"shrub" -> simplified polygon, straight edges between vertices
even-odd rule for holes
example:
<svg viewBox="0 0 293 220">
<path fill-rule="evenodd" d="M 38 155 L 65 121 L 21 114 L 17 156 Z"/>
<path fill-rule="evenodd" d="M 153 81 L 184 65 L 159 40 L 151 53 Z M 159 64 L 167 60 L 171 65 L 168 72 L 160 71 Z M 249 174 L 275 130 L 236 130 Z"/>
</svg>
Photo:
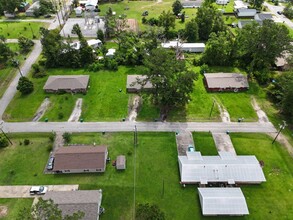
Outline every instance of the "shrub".
<svg viewBox="0 0 293 220">
<path fill-rule="evenodd" d="M 110 58 L 106 58 L 105 60 L 105 64 L 104 65 L 106 69 L 111 70 L 118 70 L 118 62 L 114 59 Z"/>
<path fill-rule="evenodd" d="M 209 71 L 209 68 L 207 64 L 203 64 L 200 68 L 200 74 L 203 74 Z"/>
<path fill-rule="evenodd" d="M 46 76 L 45 70 L 44 67 L 43 67 L 38 64 L 33 64 L 32 67 L 33 70 L 32 75 L 33 78 L 41 78 L 45 76 Z"/>
<path fill-rule="evenodd" d="M 24 141 L 24 145 L 29 145 L 30 144 L 30 140 L 29 139 L 25 139 Z"/>
<path fill-rule="evenodd" d="M 50 152 L 53 150 L 53 145 L 51 144 L 47 146 L 47 151 Z"/>
<path fill-rule="evenodd" d="M 17 90 L 18 90 L 23 94 L 21 95 L 31 94 L 29 93 L 33 92 L 34 88 L 33 84 L 28 78 L 24 77 L 20 77 L 19 82 L 18 80 Z"/>
<path fill-rule="evenodd" d="M 71 139 L 71 134 L 67 132 L 65 132 L 62 136 L 64 141 L 66 144 L 70 143 Z"/>
<path fill-rule="evenodd" d="M 4 137 L 2 136 L 0 136 L 0 148 L 3 148 L 8 146 L 9 144 L 8 140 Z"/>
<path fill-rule="evenodd" d="M 49 138 L 50 142 L 54 142 L 56 135 L 55 131 L 54 133 L 53 131 L 49 136 Z"/>
<path fill-rule="evenodd" d="M 61 112 L 58 113 L 58 118 L 59 120 L 64 118 L 64 114 Z"/>
</svg>

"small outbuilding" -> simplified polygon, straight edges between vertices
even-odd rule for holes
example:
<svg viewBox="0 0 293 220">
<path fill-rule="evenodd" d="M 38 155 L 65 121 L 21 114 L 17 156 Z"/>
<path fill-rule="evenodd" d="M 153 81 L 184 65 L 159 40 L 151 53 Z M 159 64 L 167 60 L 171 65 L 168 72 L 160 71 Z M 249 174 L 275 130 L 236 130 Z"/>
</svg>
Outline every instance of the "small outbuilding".
<svg viewBox="0 0 293 220">
<path fill-rule="evenodd" d="M 272 14 L 268 13 L 259 13 L 254 16 L 255 21 L 256 21 L 261 25 L 262 25 L 264 20 L 273 20 L 273 18 Z"/>
<path fill-rule="evenodd" d="M 55 159 L 54 164 L 53 173 L 88 173 L 101 172 L 105 172 L 106 166 L 106 162 L 108 155 L 108 151 L 106 146 L 102 146 L 80 145 L 71 146 L 61 147 L 56 150 L 54 154 Z"/>
<path fill-rule="evenodd" d="M 20 4 L 18 8 L 18 12 L 25 12 L 30 6 L 31 5 L 27 2 L 24 2 L 20 3 Z"/>
<path fill-rule="evenodd" d="M 195 8 L 200 7 L 203 1 L 204 0 L 181 0 L 182 7 L 185 8 Z"/>
<path fill-rule="evenodd" d="M 123 155 L 119 155 L 118 157 L 117 155 L 116 164 L 116 169 L 119 170 L 125 170 L 126 168 L 126 157 Z"/>
<path fill-rule="evenodd" d="M 236 216 L 248 215 L 249 213 L 245 198 L 240 188 L 198 188 L 199 197 L 202 210 L 202 214 L 205 216 L 215 216 L 219 215 Z"/>
<path fill-rule="evenodd" d="M 142 75 L 127 75 L 127 83 L 126 88 L 127 92 L 131 93 L 140 92 L 142 89 L 143 87 L 144 91 L 148 91 L 152 89 L 153 87 L 152 83 L 150 82 L 145 82 L 147 83 L 143 86 L 137 82 L 141 82 L 145 80 L 146 78 L 146 76 Z"/>
<path fill-rule="evenodd" d="M 40 2 L 38 1 L 34 2 L 25 12 L 25 13 L 27 17 L 34 17 L 35 15 L 34 16 L 34 11 L 40 8 Z"/>
<path fill-rule="evenodd" d="M 77 93 L 86 93 L 88 87 L 89 81 L 89 75 L 57 75 L 53 76 L 49 76 L 48 81 L 47 79 L 45 86 L 42 88 L 48 93 L 56 93 L 60 92 Z"/>
<path fill-rule="evenodd" d="M 233 91 L 235 92 L 248 90 L 249 86 L 247 79 L 247 76 L 239 73 L 205 73 L 204 76 L 204 82 L 207 90 L 211 92 L 226 91 Z"/>
<path fill-rule="evenodd" d="M 176 40 L 175 41 L 171 41 L 166 43 L 162 43 L 161 46 L 164 48 L 177 48 L 177 47 L 181 49 L 182 51 L 194 53 L 200 53 L 204 52 L 205 46 L 205 44 L 203 43 L 182 43 Z"/>
<path fill-rule="evenodd" d="M 216 0 L 216 4 L 221 5 L 227 5 L 229 2 L 229 0 Z"/>
</svg>

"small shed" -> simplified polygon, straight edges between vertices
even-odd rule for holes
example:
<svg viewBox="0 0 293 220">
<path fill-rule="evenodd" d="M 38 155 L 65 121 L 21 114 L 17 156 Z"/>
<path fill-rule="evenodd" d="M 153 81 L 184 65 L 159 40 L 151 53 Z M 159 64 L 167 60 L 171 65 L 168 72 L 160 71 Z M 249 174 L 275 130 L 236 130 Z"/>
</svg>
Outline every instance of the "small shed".
<svg viewBox="0 0 293 220">
<path fill-rule="evenodd" d="M 229 0 L 216 0 L 216 4 L 221 5 L 225 5 L 229 3 Z"/>
<path fill-rule="evenodd" d="M 182 51 L 194 53 L 200 53 L 204 52 L 205 46 L 205 44 L 203 43 L 182 43 L 176 40 L 175 41 L 171 41 L 166 43 L 162 43 L 161 46 L 164 48 L 177 48 L 177 47 L 181 48 Z"/>
<path fill-rule="evenodd" d="M 123 155 L 119 155 L 118 157 L 117 155 L 116 164 L 116 169 L 119 170 L 125 170 L 126 168 L 126 157 Z"/>
<path fill-rule="evenodd" d="M 25 12 L 30 6 L 31 5 L 27 2 L 24 2 L 20 3 L 20 4 L 18 8 L 18 12 Z"/>
<path fill-rule="evenodd" d="M 83 9 L 80 5 L 79 7 L 78 7 L 74 9 L 76 16 L 77 17 L 82 17 Z"/>
<path fill-rule="evenodd" d="M 34 12 L 35 10 L 40 8 L 40 2 L 38 1 L 34 2 L 26 11 L 26 13 L 25 11 L 26 16 L 30 17 L 34 17 Z"/>
<path fill-rule="evenodd" d="M 126 88 L 127 92 L 131 93 L 132 92 L 138 92 L 142 90 L 142 85 L 137 82 L 142 81 L 146 79 L 146 76 L 142 75 L 128 75 L 127 78 L 127 83 Z M 143 87 L 144 91 L 151 90 L 153 88 L 153 84 L 152 86 L 151 82 L 146 82 L 146 83 Z"/>
</svg>

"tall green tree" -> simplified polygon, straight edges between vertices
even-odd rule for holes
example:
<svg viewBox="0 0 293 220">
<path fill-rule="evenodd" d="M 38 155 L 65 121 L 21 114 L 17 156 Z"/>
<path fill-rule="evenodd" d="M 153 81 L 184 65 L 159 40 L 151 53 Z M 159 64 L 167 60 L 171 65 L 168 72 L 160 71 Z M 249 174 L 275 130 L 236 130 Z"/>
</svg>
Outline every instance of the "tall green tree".
<svg viewBox="0 0 293 220">
<path fill-rule="evenodd" d="M 183 8 L 182 4 L 181 4 L 180 0 L 175 0 L 173 4 L 172 5 L 172 9 L 175 16 L 176 14 L 176 16 L 180 13 Z"/>
<path fill-rule="evenodd" d="M 176 59 L 175 52 L 171 50 L 167 50 L 160 48 L 158 48 L 151 51 L 150 55 L 146 57 L 144 63 L 148 70 L 146 73 L 147 79 L 141 83 L 143 86 L 146 81 L 150 81 L 154 88 L 149 94 L 154 104 L 160 108 L 161 118 L 164 119 L 172 108 L 180 107 L 184 107 L 185 105 L 191 98 L 190 94 L 192 93 L 194 85 L 194 81 L 196 78 L 196 74 L 192 71 L 188 70 L 186 66 L 185 61 Z"/>
<path fill-rule="evenodd" d="M 199 39 L 198 29 L 198 25 L 196 19 L 194 18 L 190 20 L 190 21 L 186 23 L 184 31 L 185 39 L 186 37 L 187 41 L 192 43 L 193 41 L 193 43 L 198 41 Z"/>
<path fill-rule="evenodd" d="M 0 63 L 6 63 L 9 59 L 13 57 L 13 53 L 6 43 L 6 40 L 4 36 L 2 35 L 0 35 Z"/>
<path fill-rule="evenodd" d="M 19 36 L 18 40 L 18 44 L 20 49 L 22 53 L 28 53 L 33 46 L 34 44 L 34 42 L 28 38 L 22 35 L 20 36 Z"/>
<path fill-rule="evenodd" d="M 291 51 L 289 32 L 287 28 L 283 25 L 279 25 L 269 20 L 265 20 L 262 26 L 260 26 L 256 23 L 250 24 L 245 26 L 238 34 L 236 38 L 237 57 L 239 62 L 242 67 L 246 68 L 249 72 L 253 72 L 257 70 L 262 70 L 270 67 L 275 61 L 277 57 L 280 57 L 283 51 Z"/>
<path fill-rule="evenodd" d="M 164 33 L 167 38 L 168 38 L 170 30 L 170 29 L 174 29 L 175 27 L 175 17 L 170 11 L 166 12 L 164 11 L 160 14 L 159 19 L 159 26 L 160 26 L 164 28 Z"/>
<path fill-rule="evenodd" d="M 249 0 L 249 2 L 254 8 L 261 9 L 262 5 L 264 1 L 265 0 Z"/>
<path fill-rule="evenodd" d="M 227 66 L 232 65 L 233 61 L 233 52 L 234 38 L 231 34 L 230 32 L 219 32 L 218 34 L 212 33 L 211 32 L 210 37 L 206 44 L 205 50 L 202 58 L 203 62 L 212 66 Z"/>
<path fill-rule="evenodd" d="M 21 95 L 26 95 L 31 93 L 32 91 L 33 93 L 34 88 L 33 83 L 26 77 L 22 77 L 24 76 L 20 77 L 19 82 L 18 80 L 17 90 L 18 90 L 23 94 Z"/>
<path fill-rule="evenodd" d="M 198 25 L 198 29 L 199 37 L 202 40 L 208 40 L 210 34 L 213 32 L 217 33 L 221 31 L 225 31 L 227 28 L 223 20 L 222 13 L 217 10 L 214 6 L 210 5 L 206 6 L 203 6 L 198 9 L 196 20 Z"/>
<path fill-rule="evenodd" d="M 8 13 L 13 14 L 15 13 L 15 9 L 23 2 L 25 1 L 23 0 L 1 0 L 1 3 L 0 1 L 2 8 L 3 11 L 7 11 Z"/>
</svg>

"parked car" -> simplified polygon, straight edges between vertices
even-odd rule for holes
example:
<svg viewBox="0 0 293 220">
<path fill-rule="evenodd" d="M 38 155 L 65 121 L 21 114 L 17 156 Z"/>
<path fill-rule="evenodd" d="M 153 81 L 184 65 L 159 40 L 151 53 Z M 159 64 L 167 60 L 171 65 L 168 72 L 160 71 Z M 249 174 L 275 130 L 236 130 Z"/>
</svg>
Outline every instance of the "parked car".
<svg viewBox="0 0 293 220">
<path fill-rule="evenodd" d="M 277 11 L 277 14 L 282 15 L 282 12 L 281 11 Z"/>
<path fill-rule="evenodd" d="M 50 157 L 50 158 L 47 165 L 47 170 L 52 170 L 53 169 L 54 161 L 54 157 Z"/>
<path fill-rule="evenodd" d="M 40 195 L 44 194 L 48 191 L 48 187 L 44 186 L 32 186 L 30 190 L 30 195 Z"/>
</svg>

